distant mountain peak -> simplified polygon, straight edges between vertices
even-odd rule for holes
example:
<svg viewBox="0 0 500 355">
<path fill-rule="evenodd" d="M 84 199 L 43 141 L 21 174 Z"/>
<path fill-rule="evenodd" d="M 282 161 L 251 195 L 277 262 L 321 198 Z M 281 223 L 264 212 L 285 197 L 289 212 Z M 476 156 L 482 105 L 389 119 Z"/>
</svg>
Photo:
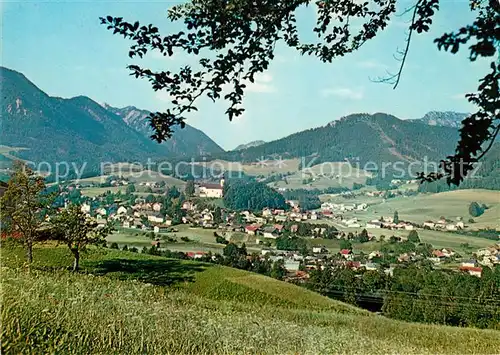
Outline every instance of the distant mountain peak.
<svg viewBox="0 0 500 355">
<path fill-rule="evenodd" d="M 257 147 L 258 146 L 266 143 L 265 141 L 261 140 L 254 140 L 256 141 L 252 141 L 245 144 L 241 144 L 237 146 L 234 150 L 234 151 L 239 150 L 245 149 L 253 147 Z"/>
<path fill-rule="evenodd" d="M 429 125 L 434 126 L 443 126 L 457 128 L 461 128 L 461 123 L 470 113 L 463 113 L 451 111 L 430 111 L 424 115 L 421 119 L 411 120 L 419 122 Z"/>
<path fill-rule="evenodd" d="M 203 132 L 187 124 L 184 129 L 178 127 L 174 127 L 174 136 L 162 144 L 166 146 L 173 151 L 180 155 L 192 154 L 197 155 L 202 155 L 225 152 L 224 150 Z M 150 123 L 148 118 L 151 112 L 147 110 L 140 109 L 134 106 L 127 106 L 122 108 L 118 108 L 107 105 L 106 109 L 118 116 L 130 127 L 149 139 L 153 133 Z"/>
</svg>

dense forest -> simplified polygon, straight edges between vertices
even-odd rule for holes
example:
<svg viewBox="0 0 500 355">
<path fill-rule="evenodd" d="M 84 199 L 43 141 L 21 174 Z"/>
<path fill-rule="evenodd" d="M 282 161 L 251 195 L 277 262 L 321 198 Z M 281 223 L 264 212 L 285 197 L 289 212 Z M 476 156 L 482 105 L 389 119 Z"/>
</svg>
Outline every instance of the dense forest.
<svg viewBox="0 0 500 355">
<path fill-rule="evenodd" d="M 365 114 L 354 114 L 333 122 L 325 126 L 299 132 L 278 140 L 239 151 L 226 152 L 220 156 L 226 160 L 253 162 L 262 157 L 269 157 L 277 154 L 284 158 L 299 157 L 310 157 L 309 162 L 314 160 L 314 164 L 331 161 L 343 161 L 347 159 L 354 160 L 358 158 L 360 163 L 364 164 L 369 161 L 378 163 L 400 161 L 409 162 L 426 158 L 432 161 L 438 161 L 453 151 L 455 145 L 458 138 L 458 131 L 454 128 L 448 127 L 432 126 L 417 122 L 405 121 L 384 113 L 378 113 L 373 115 Z"/>
<path fill-rule="evenodd" d="M 461 189 L 481 189 L 500 190 L 500 143 L 495 143 L 492 148 L 477 165 L 477 169 L 466 178 L 459 187 Z M 458 188 L 454 185 L 449 185 L 443 180 L 439 180 L 434 182 L 421 184 L 419 187 L 419 192 L 426 192 L 435 193 L 454 190 Z"/>
<path fill-rule="evenodd" d="M 496 329 L 500 329 L 500 265 L 493 269 L 484 266 L 481 278 L 462 273 L 433 270 L 430 265 L 399 267 L 395 268 L 392 277 L 381 271 L 376 270 L 364 271 L 357 271 L 337 265 L 329 265 L 323 269 L 313 270 L 306 286 L 325 295 L 341 299 L 356 305 L 364 303 L 380 303 L 382 312 L 385 316 L 405 321 Z"/>
<path fill-rule="evenodd" d="M 224 202 L 226 207 L 235 210 L 242 210 L 261 211 L 264 207 L 282 209 L 288 209 L 289 205 L 285 201 L 285 197 L 273 189 L 262 183 L 242 180 L 238 179 L 227 180 L 224 186 Z"/>
</svg>

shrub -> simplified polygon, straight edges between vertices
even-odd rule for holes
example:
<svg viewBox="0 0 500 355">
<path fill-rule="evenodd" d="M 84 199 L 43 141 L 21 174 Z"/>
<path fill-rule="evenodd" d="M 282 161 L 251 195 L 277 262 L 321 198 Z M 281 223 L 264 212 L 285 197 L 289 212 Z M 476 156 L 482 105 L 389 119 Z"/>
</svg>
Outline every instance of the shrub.
<svg viewBox="0 0 500 355">
<path fill-rule="evenodd" d="M 111 243 L 110 248 L 113 249 L 119 249 L 119 247 L 117 243 L 116 242 L 112 242 L 114 243 Z"/>
</svg>

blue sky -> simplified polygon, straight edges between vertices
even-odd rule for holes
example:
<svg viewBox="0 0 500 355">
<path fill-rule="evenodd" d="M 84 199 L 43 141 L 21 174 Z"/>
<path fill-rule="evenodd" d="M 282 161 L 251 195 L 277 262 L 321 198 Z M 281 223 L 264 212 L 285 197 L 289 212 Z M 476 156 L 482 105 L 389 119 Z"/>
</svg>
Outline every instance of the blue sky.
<svg viewBox="0 0 500 355">
<path fill-rule="evenodd" d="M 395 17 L 393 23 L 380 35 L 355 53 L 326 65 L 311 57 L 303 57 L 288 48 L 278 47 L 275 61 L 270 67 L 248 91 L 244 103 L 246 110 L 245 115 L 230 122 L 224 114 L 226 106 L 224 102 L 213 104 L 207 99 L 200 103 L 198 112 L 188 118 L 188 123 L 204 131 L 225 149 L 232 149 L 238 144 L 260 139 L 270 141 L 304 129 L 323 125 L 351 113 L 364 112 L 387 112 L 403 119 L 421 117 L 430 110 L 450 110 L 469 112 L 474 108 L 462 97 L 465 93 L 475 91 L 479 79 L 487 70 L 487 62 L 469 63 L 465 49 L 456 55 L 438 51 L 432 40 L 439 35 L 458 28 L 470 22 L 472 17 L 466 0 L 441 0 L 441 10 L 436 17 L 431 33 L 414 37 L 403 77 L 399 87 L 394 91 L 390 85 L 371 82 L 370 78 L 384 76 L 386 70 L 395 71 L 398 65 L 392 55 L 404 45 L 406 17 Z M 114 36 L 100 24 L 98 18 L 105 15 L 122 16 L 125 20 L 156 24 L 163 33 L 178 29 L 177 24 L 170 24 L 166 18 L 166 10 L 174 2 L 162 1 L 35 1 L 23 0 L 2 3 L 3 34 L 2 65 L 21 72 L 49 95 L 63 97 L 86 95 L 98 102 L 120 107 L 131 105 L 150 110 L 162 110 L 168 107 L 168 97 L 153 91 L 148 82 L 130 77 L 125 66 L 136 63 L 156 68 L 175 69 L 186 64 L 193 63 L 193 59 L 181 53 L 169 59 L 152 55 L 143 60 L 129 59 L 127 55 L 130 42 L 118 36 Z M 311 27 L 316 16 L 313 8 L 309 7 L 300 12 L 300 26 Z M 412 3 L 405 0 L 399 2 L 399 13 Z"/>
</svg>

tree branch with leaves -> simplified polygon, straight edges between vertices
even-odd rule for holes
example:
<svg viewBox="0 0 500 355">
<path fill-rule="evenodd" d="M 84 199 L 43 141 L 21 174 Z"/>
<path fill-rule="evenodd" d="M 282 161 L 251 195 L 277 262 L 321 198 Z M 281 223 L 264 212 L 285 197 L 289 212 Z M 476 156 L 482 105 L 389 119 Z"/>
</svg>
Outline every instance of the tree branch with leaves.
<svg viewBox="0 0 500 355">
<path fill-rule="evenodd" d="M 129 66 L 132 76 L 149 80 L 154 91 L 162 90 L 168 93 L 171 98 L 172 107 L 163 112 L 151 113 L 150 124 L 154 131 L 151 138 L 161 142 L 172 136 L 175 125 L 185 126 L 186 115 L 197 110 L 195 104 L 203 95 L 214 101 L 223 99 L 230 103 L 226 111 L 230 121 L 244 112 L 242 105 L 246 84 L 254 82 L 255 75 L 265 71 L 274 58 L 276 44 L 281 43 L 296 50 L 299 54 L 313 56 L 326 63 L 355 51 L 386 28 L 396 10 L 396 0 L 372 0 L 362 3 L 356 0 L 193 0 L 173 7 L 168 12 L 168 19 L 173 22 L 183 21 L 185 30 L 162 37 L 156 26 L 124 21 L 121 17 L 106 16 L 99 19 L 110 30 L 133 42 L 129 51 L 129 58 L 142 57 L 152 50 L 164 56 L 171 56 L 180 51 L 199 57 L 197 70 L 187 65 L 176 71 L 153 71 L 135 64 Z M 477 94 L 468 94 L 468 100 L 478 106 L 478 111 L 464 121 L 455 155 L 442 161 L 443 173 L 418 176 L 424 181 L 447 177 L 448 182 L 458 185 L 472 168 L 471 167 L 488 149 L 487 145 L 498 132 L 498 81 L 499 63 L 492 61 L 492 70 L 481 82 Z M 498 0 L 471 0 L 471 11 L 477 12 L 476 20 L 472 25 L 462 28 L 456 33 L 446 34 L 436 40 L 438 47 L 456 53 L 462 44 L 475 41 L 470 47 L 472 61 L 479 57 L 493 57 L 498 53 L 500 14 Z M 397 87 L 401 79 L 413 35 L 429 31 L 434 16 L 439 9 L 439 0 L 416 0 L 414 5 L 407 10 L 413 13 L 404 49 L 401 53 L 399 71 L 383 80 Z M 316 6 L 317 16 L 316 24 L 311 30 L 319 37 L 316 43 L 301 42 L 296 22 L 296 11 L 307 6 Z"/>
</svg>

